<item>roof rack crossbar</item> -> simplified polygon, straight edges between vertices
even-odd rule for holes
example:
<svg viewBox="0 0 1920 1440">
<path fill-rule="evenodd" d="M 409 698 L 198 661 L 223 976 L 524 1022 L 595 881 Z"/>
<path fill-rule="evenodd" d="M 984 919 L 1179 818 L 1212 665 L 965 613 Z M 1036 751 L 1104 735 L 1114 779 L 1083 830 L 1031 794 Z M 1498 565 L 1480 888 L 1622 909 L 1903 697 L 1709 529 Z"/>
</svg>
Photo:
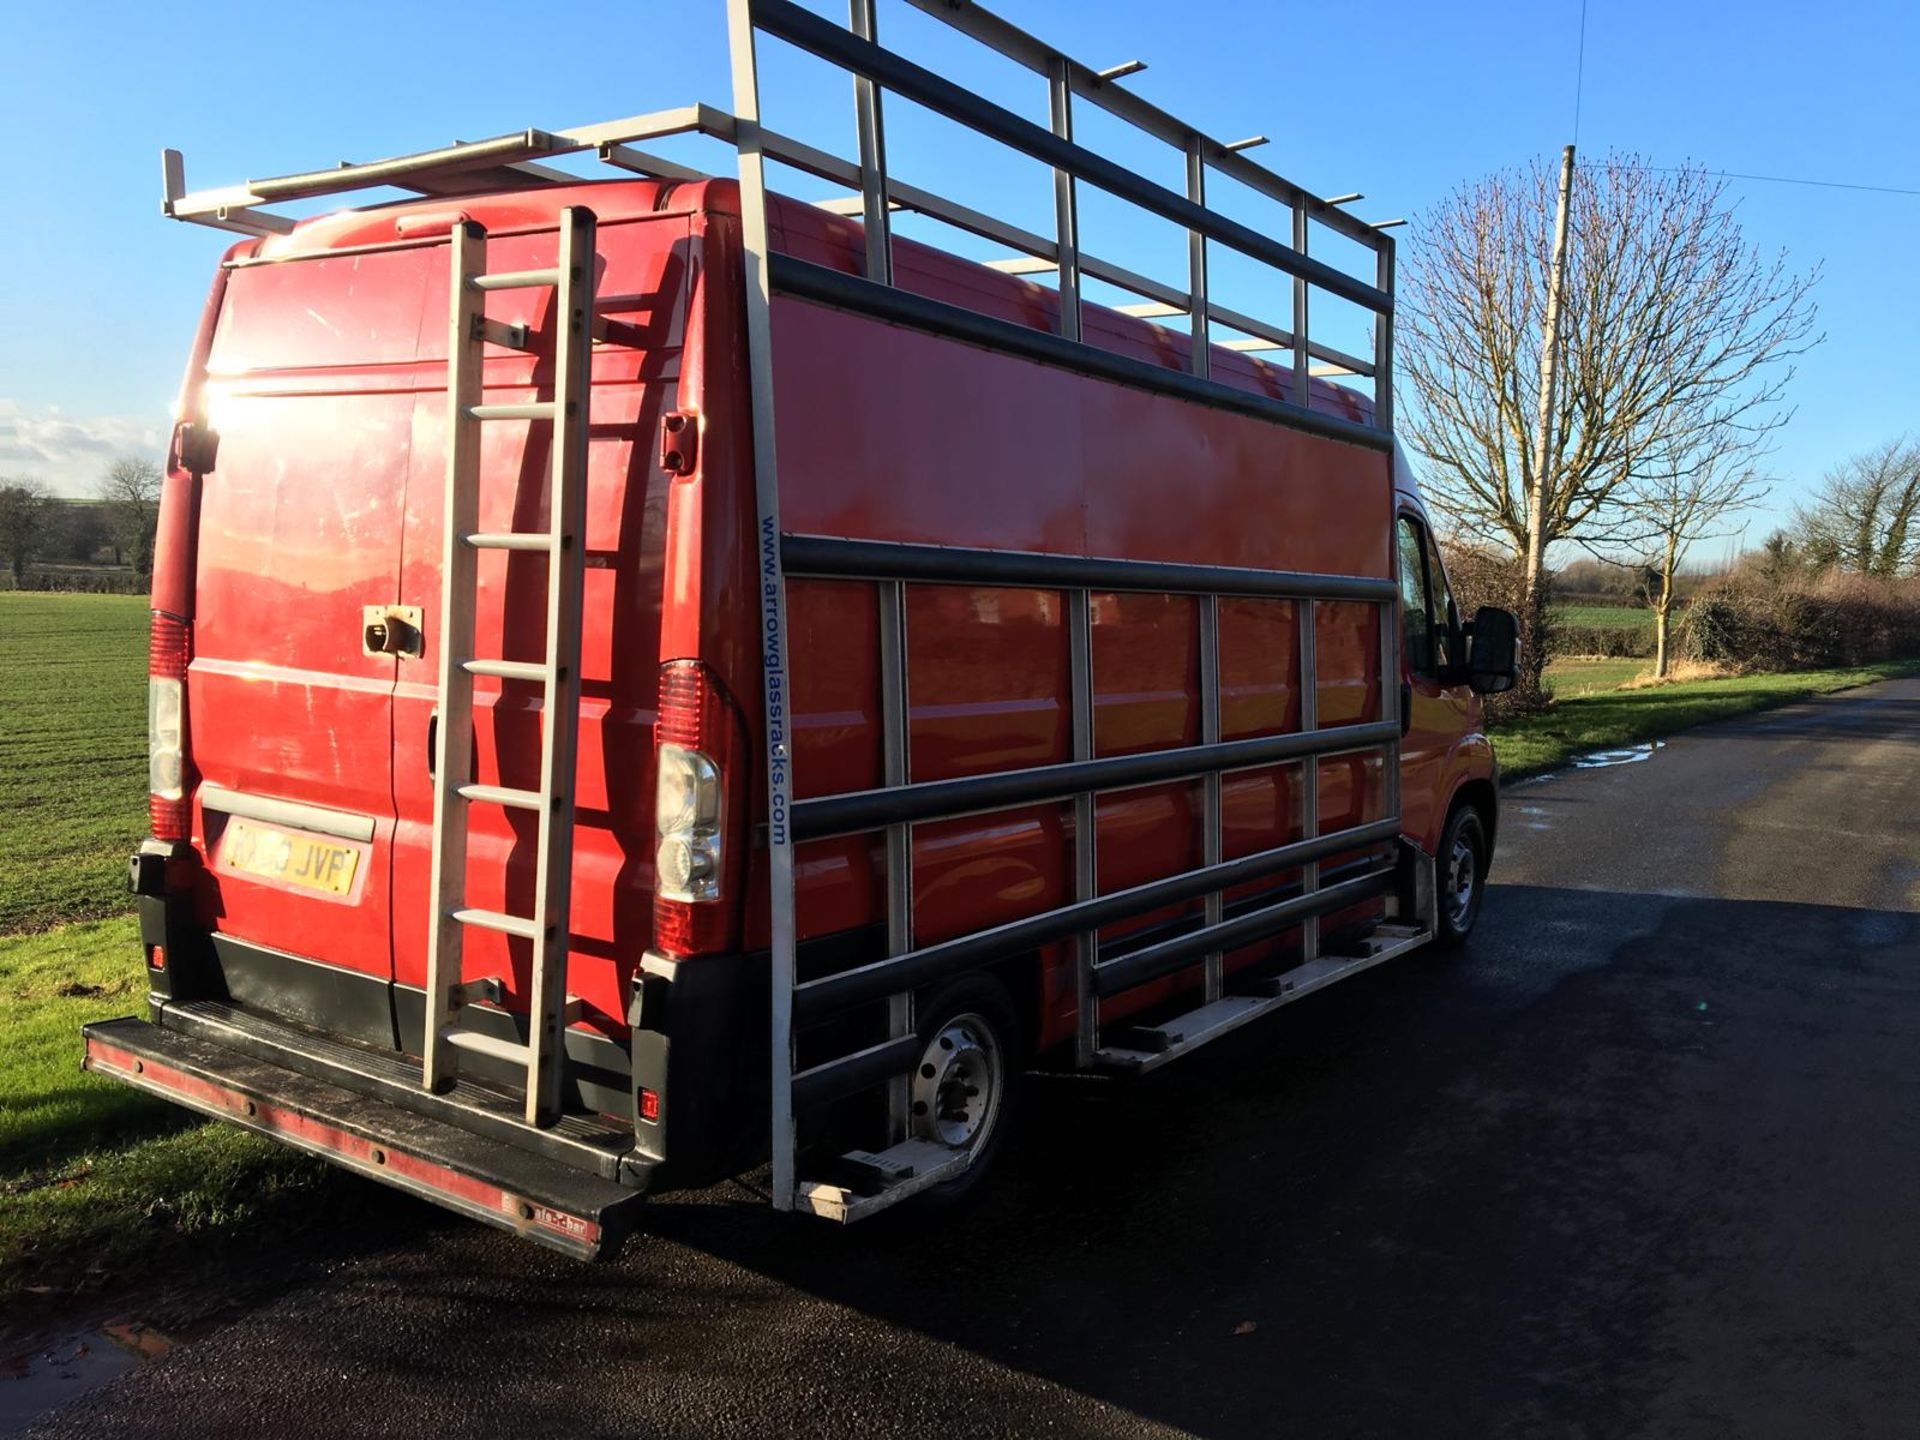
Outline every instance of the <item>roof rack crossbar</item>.
<svg viewBox="0 0 1920 1440">
<path fill-rule="evenodd" d="M 909 4 L 1045 77 L 1053 65 L 1063 63 L 1071 92 L 1178 150 L 1198 141 L 1207 165 L 1284 205 L 1304 204 L 1316 222 L 1363 244 L 1372 245 L 1367 225 L 1241 153 L 1247 141 L 1221 142 L 1123 87 L 1115 85 L 1099 71 L 1069 57 L 982 6 L 962 0 L 904 0 Z"/>
<path fill-rule="evenodd" d="M 1082 275 L 1141 297 L 1148 304 L 1120 307 L 1144 318 L 1190 316 L 1197 343 L 1215 323 L 1252 338 L 1222 342 L 1242 352 L 1295 350 L 1295 369 L 1306 376 L 1306 359 L 1319 361 L 1314 376 L 1350 375 L 1374 380 L 1377 426 L 1388 428 L 1391 402 L 1380 398 L 1383 355 L 1390 355 L 1390 317 L 1377 323 L 1373 361 L 1297 336 L 1304 289 L 1315 286 L 1387 318 L 1391 313 L 1392 240 L 1338 206 L 1350 196 L 1322 200 L 1245 156 L 1242 142 L 1219 142 L 969 0 L 904 0 L 1049 80 L 1059 94 L 1078 96 L 1188 155 L 1188 194 L 1168 190 L 1071 141 L 1071 127 L 1041 128 L 787 0 L 751 0 L 754 25 L 1055 168 L 1056 184 L 1081 179 L 1187 228 L 1194 251 L 1190 288 L 1167 284 L 1083 251 L 1074 234 L 1065 262 L 1055 240 L 888 175 L 867 176 L 861 164 L 769 129 L 758 129 L 759 147 L 768 158 L 853 192 L 849 200 L 824 202 L 827 209 L 858 222 L 868 210 L 869 190 L 891 208 L 915 212 L 1016 252 L 1012 259 L 987 262 L 1011 275 L 1062 271 L 1075 288 Z M 187 193 L 179 152 L 165 151 L 164 212 L 175 218 L 260 237 L 289 233 L 295 221 L 260 206 L 387 186 L 439 197 L 578 182 L 579 176 L 537 162 L 585 151 L 615 170 L 673 180 L 703 179 L 707 173 L 640 148 L 634 143 L 692 133 L 738 144 L 736 117 L 703 102 L 554 131 L 531 127 L 487 140 Z M 1205 240 L 1227 245 L 1294 277 L 1296 325 L 1279 326 L 1220 304 L 1206 294 Z M 1204 203 L 1208 169 L 1233 179 L 1294 211 L 1292 246 L 1228 219 Z M 1304 253 L 1308 218 L 1376 252 L 1376 283 L 1370 285 Z"/>
<path fill-rule="evenodd" d="M 762 30 L 855 73 L 873 78 L 892 91 L 1082 181 L 1378 314 L 1391 311 L 1391 299 L 1381 290 L 1189 199 L 990 101 L 787 0 L 754 0 L 754 21 Z M 1371 246 L 1378 243 L 1376 231 L 1363 225 Z M 976 11 L 939 13 L 948 18 Z"/>
</svg>

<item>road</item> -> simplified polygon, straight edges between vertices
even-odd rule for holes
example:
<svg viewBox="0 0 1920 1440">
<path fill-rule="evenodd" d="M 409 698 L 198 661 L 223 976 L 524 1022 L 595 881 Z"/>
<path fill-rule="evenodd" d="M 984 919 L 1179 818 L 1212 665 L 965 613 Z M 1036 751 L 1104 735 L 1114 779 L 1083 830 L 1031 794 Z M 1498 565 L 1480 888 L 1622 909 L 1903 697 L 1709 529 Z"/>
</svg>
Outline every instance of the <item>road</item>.
<svg viewBox="0 0 1920 1440">
<path fill-rule="evenodd" d="M 1002 1192 L 962 1223 L 901 1214 L 849 1232 L 773 1216 L 737 1185 L 651 1209 L 648 1231 L 612 1266 L 584 1268 L 413 1206 L 374 1226 L 361 1254 L 77 1403 L 47 1433 L 94 1436 L 754 1436 L 816 1434 L 1331 1436 L 1908 1436 L 1920 1431 L 1920 829 L 1920 682 L 1909 679 L 1689 733 L 1642 761 L 1513 787 L 1482 930 L 1465 955 L 1411 957 L 1316 997 L 1130 1089 L 1066 1082 L 1043 1088 Z"/>
</svg>

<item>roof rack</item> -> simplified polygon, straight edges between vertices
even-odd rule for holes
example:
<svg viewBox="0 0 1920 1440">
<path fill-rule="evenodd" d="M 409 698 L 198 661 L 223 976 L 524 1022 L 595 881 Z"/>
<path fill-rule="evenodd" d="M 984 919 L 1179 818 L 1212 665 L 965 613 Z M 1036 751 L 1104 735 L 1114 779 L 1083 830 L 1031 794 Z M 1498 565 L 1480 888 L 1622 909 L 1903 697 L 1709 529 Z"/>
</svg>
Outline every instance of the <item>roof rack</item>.
<svg viewBox="0 0 1920 1440">
<path fill-rule="evenodd" d="M 1006 273 L 1057 276 L 1063 338 L 1078 340 L 1081 281 L 1095 279 L 1141 298 L 1121 311 L 1145 319 L 1189 318 L 1191 371 L 1206 379 L 1213 325 L 1250 337 L 1211 343 L 1239 351 L 1290 352 L 1293 403 L 1304 407 L 1315 376 L 1353 376 L 1373 381 L 1373 428 L 1391 432 L 1394 246 L 1381 229 L 1340 208 L 1359 196 L 1317 197 L 1245 154 L 1265 136 L 1223 143 L 1115 83 L 1141 67 L 1139 61 L 1097 70 L 1044 43 L 970 0 L 904 1 L 1047 79 L 1051 124 L 1043 128 L 875 43 L 872 0 L 852 0 L 853 24 L 845 28 L 787 0 L 727 0 L 747 7 L 750 31 L 774 36 L 849 71 L 855 77 L 859 160 L 849 160 L 702 103 L 555 131 L 537 128 L 423 152 L 189 193 L 179 151 L 164 151 L 164 213 L 173 218 L 260 237 L 289 233 L 296 222 L 268 205 L 389 186 L 429 196 L 455 196 L 578 182 L 578 177 L 539 162 L 582 152 L 623 173 L 670 179 L 704 179 L 706 173 L 638 148 L 642 143 L 694 132 L 740 147 L 747 129 L 759 154 L 851 191 L 851 196 L 819 202 L 823 209 L 861 221 L 882 243 L 869 246 L 868 279 L 891 283 L 891 212 L 917 212 L 1015 252 L 990 264 Z M 891 176 L 886 166 L 882 109 L 884 93 L 900 94 L 1053 169 L 1056 235 L 1041 235 Z M 1087 253 L 1079 245 L 1075 193 L 1078 183 L 1090 184 L 1184 228 L 1190 243 L 1187 285 L 1171 285 Z M 1074 102 L 1088 102 L 1186 155 L 1185 193 L 1164 187 L 1073 141 Z M 1286 325 L 1223 305 L 1209 296 L 1207 243 L 1225 245 L 1290 277 L 1292 312 Z M 1306 321 L 1315 288 L 1376 316 L 1371 357 L 1351 354 L 1311 339 Z M 1208 174 L 1225 176 L 1291 211 L 1290 235 L 1283 242 L 1208 208 Z M 1374 252 L 1376 274 L 1370 284 L 1309 255 L 1307 238 L 1314 223 Z M 757 75 L 749 43 L 746 78 L 757 96 Z M 735 54 L 735 89 L 741 94 L 741 57 Z"/>
</svg>

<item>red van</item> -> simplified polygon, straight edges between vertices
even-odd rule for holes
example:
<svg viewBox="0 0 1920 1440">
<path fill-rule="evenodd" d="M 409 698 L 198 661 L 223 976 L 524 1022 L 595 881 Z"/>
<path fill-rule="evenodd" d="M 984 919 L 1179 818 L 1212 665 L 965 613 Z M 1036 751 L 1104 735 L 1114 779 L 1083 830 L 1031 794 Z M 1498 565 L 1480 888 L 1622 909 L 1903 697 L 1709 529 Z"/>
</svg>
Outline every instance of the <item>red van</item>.
<svg viewBox="0 0 1920 1440">
<path fill-rule="evenodd" d="M 1496 770 L 1476 695 L 1513 683 L 1512 616 L 1458 616 L 1415 484 L 1390 435 L 1392 241 L 979 9 L 929 11 L 1051 78 L 1055 124 L 1032 125 L 878 45 L 781 0 L 735 4 L 736 115 L 699 107 L 195 193 L 168 156 L 168 213 L 244 233 L 220 264 L 188 366 L 161 509 L 151 638 L 151 837 L 134 857 L 151 1015 L 87 1027 L 86 1065 L 568 1251 L 600 1254 L 645 1195 L 771 1164 L 775 1203 L 848 1221 L 919 1192 L 956 1199 L 988 1173 L 1034 1066 L 1139 1075 L 1339 977 L 1473 928 L 1497 825 Z M 1061 226 L 1045 239 L 889 178 L 881 142 L 881 94 L 901 94 L 1053 167 Z M 814 51 L 859 76 L 861 161 L 842 161 L 760 125 L 753 41 L 767 33 Z M 1073 219 L 1077 184 L 1096 184 L 1188 229 L 1194 262 L 1181 289 L 1084 254 Z M 1172 192 L 1072 143 L 1072 102 L 1091 101 L 1189 153 L 1189 190 Z M 1208 245 L 1274 266 L 1293 305 L 1287 326 L 1228 309 L 1207 294 Z M 1284 243 L 1206 206 L 1210 173 L 1253 187 L 1293 217 Z M 735 145 L 740 178 L 713 179 L 634 147 L 685 130 Z M 890 234 L 899 207 L 1013 248 L 990 265 Z M 1366 312 L 1373 353 L 1353 356 L 1308 337 L 1308 296 Z M 812 205 L 766 193 L 769 160 L 849 186 L 853 200 Z M 289 222 L 272 205 L 383 185 L 417 197 Z M 1320 228 L 1365 251 L 1373 272 L 1358 278 L 1307 253 Z M 578 152 L 629 173 L 590 181 L 541 163 Z M 1082 298 L 1094 281 L 1145 297 L 1113 308 Z"/>
</svg>

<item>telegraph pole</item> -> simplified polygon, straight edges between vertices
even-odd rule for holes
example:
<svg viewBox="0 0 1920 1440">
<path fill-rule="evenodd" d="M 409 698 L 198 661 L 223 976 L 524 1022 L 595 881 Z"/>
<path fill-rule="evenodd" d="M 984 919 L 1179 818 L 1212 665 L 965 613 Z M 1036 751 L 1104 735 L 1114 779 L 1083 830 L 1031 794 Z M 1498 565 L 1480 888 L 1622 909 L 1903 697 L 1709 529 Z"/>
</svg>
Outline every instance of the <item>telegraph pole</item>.
<svg viewBox="0 0 1920 1440">
<path fill-rule="evenodd" d="M 1545 515 L 1548 497 L 1548 469 L 1553 448 L 1553 424 L 1556 402 L 1560 317 L 1564 287 L 1570 196 L 1576 148 L 1570 143 L 1563 151 L 1545 305 L 1539 373 L 1538 411 L 1529 499 L 1528 530 L 1525 570 L 1528 668 L 1536 673 L 1540 657 L 1534 638 L 1539 632 L 1544 609 L 1542 586 L 1545 543 Z"/>
</svg>

